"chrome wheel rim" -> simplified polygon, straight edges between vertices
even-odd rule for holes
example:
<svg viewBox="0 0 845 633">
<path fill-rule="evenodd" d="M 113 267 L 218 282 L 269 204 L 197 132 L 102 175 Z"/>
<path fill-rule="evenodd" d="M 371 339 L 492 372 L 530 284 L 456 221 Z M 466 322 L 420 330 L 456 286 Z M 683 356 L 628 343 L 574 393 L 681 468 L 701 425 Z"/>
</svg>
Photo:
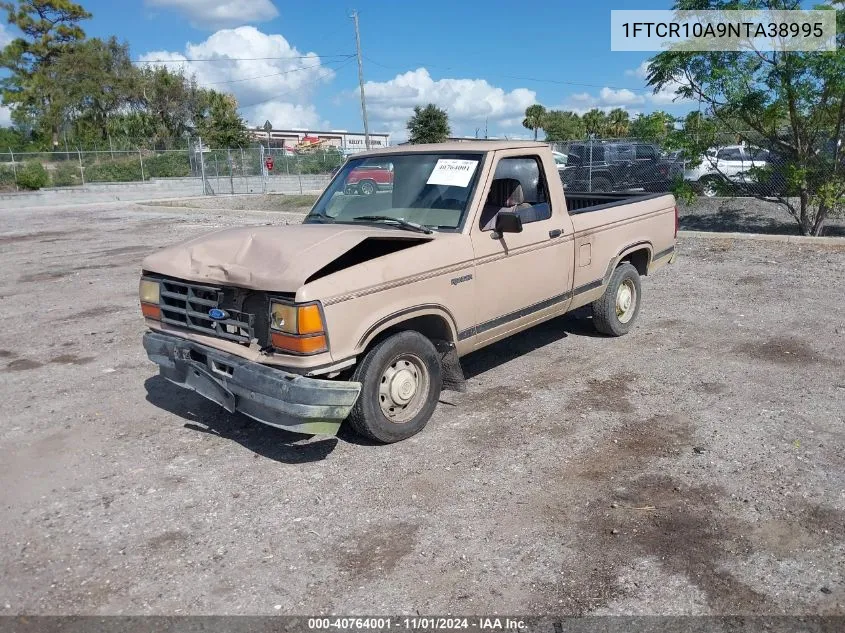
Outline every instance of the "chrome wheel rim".
<svg viewBox="0 0 845 633">
<path fill-rule="evenodd" d="M 634 284 L 630 279 L 626 279 L 620 285 L 617 291 L 616 300 L 616 312 L 618 320 L 622 323 L 628 323 L 632 318 L 636 308 L 636 288 Z"/>
<path fill-rule="evenodd" d="M 365 195 L 370 195 L 375 192 L 374 191 L 374 186 L 370 183 L 361 183 L 360 188 L 361 192 Z"/>
<path fill-rule="evenodd" d="M 390 422 L 398 424 L 405 423 L 414 418 L 424 406 L 428 396 L 430 380 L 427 368 L 421 359 L 412 354 L 401 354 L 391 361 L 385 369 L 380 380 L 378 394 L 380 407 L 384 415 Z"/>
<path fill-rule="evenodd" d="M 705 183 L 703 188 L 703 192 L 706 197 L 714 197 L 717 193 L 715 182 L 709 181 Z"/>
</svg>

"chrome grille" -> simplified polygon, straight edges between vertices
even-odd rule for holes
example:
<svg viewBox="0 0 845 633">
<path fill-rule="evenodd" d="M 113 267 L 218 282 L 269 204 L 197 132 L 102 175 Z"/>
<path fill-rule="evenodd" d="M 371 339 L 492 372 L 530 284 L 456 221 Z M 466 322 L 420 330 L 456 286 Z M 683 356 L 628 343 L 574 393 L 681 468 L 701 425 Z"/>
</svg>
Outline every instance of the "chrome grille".
<svg viewBox="0 0 845 633">
<path fill-rule="evenodd" d="M 208 335 L 247 344 L 251 344 L 253 337 L 254 315 L 227 308 L 224 304 L 224 290 L 218 287 L 193 284 L 162 278 L 160 296 L 161 320 L 165 323 L 201 332 Z M 221 320 L 210 319 L 208 312 L 215 307 L 227 311 L 229 319 Z"/>
</svg>

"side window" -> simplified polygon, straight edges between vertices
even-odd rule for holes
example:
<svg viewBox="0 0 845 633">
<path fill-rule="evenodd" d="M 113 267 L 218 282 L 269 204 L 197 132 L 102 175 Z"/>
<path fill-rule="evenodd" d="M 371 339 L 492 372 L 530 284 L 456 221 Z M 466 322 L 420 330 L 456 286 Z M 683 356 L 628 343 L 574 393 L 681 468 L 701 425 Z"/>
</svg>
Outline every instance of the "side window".
<svg viewBox="0 0 845 633">
<path fill-rule="evenodd" d="M 723 149 L 718 151 L 717 158 L 719 160 L 742 161 L 742 156 L 741 152 L 739 148 L 729 148 L 727 149 Z"/>
<path fill-rule="evenodd" d="M 626 145 L 620 145 L 616 147 L 616 156 L 615 158 L 616 162 L 625 162 L 634 160 L 634 151 L 632 146 Z"/>
<path fill-rule="evenodd" d="M 495 216 L 500 211 L 514 211 L 520 214 L 523 224 L 545 220 L 551 218 L 551 208 L 549 200 L 547 183 L 538 156 L 502 158 L 496 168 L 485 205 L 480 218 L 480 229 L 491 231 L 495 223 Z"/>
<path fill-rule="evenodd" d="M 656 153 L 654 147 L 647 145 L 636 145 L 636 160 L 652 160 L 656 159 Z"/>
</svg>

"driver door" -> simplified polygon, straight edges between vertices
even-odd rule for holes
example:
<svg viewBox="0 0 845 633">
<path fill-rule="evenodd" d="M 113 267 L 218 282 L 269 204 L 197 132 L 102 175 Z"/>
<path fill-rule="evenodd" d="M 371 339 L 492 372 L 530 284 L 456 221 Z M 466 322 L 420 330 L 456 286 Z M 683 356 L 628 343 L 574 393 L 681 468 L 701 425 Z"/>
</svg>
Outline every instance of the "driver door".
<svg viewBox="0 0 845 633">
<path fill-rule="evenodd" d="M 475 261 L 476 320 L 471 333 L 475 338 L 474 347 L 505 337 L 510 333 L 539 321 L 550 314 L 565 311 L 571 301 L 574 237 L 561 219 L 562 209 L 553 209 L 541 157 L 521 150 L 509 150 L 497 153 L 493 169 L 493 177 L 487 184 L 483 199 L 486 203 L 476 218 L 470 232 Z M 497 210 L 515 210 L 523 219 L 522 232 L 498 235 L 492 228 Z"/>
</svg>

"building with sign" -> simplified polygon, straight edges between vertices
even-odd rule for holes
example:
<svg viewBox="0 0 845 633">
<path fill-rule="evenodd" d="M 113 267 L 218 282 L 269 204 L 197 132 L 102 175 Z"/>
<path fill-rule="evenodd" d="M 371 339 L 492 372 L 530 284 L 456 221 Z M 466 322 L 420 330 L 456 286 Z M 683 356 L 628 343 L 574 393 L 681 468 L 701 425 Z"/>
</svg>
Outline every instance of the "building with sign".
<svg viewBox="0 0 845 633">
<path fill-rule="evenodd" d="M 251 137 L 258 142 L 275 149 L 284 149 L 291 153 L 301 153 L 321 149 L 336 149 L 347 155 L 352 154 L 366 150 L 365 135 L 361 132 L 350 132 L 343 130 L 322 131 L 300 130 L 289 130 L 275 129 L 265 123 L 265 126 L 248 130 Z M 370 149 L 377 149 L 386 147 L 390 145 L 390 137 L 389 133 L 370 132 Z"/>
</svg>

